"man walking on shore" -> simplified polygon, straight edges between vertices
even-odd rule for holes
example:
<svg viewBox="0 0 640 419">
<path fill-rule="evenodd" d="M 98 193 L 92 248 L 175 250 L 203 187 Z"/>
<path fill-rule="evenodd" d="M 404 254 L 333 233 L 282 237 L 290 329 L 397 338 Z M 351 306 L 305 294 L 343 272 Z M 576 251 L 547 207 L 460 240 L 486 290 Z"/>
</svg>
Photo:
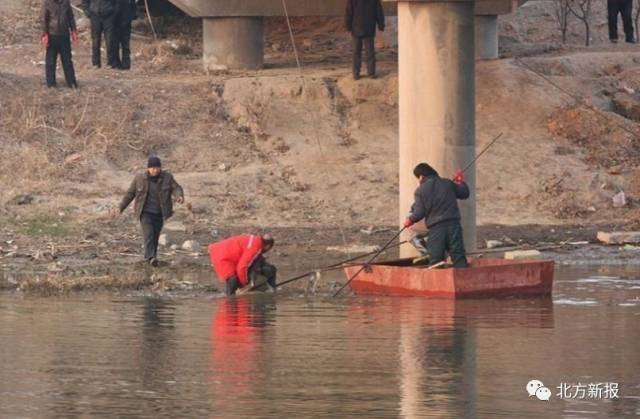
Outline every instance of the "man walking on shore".
<svg viewBox="0 0 640 419">
<path fill-rule="evenodd" d="M 119 213 L 123 212 L 133 200 L 135 217 L 140 220 L 144 241 L 145 254 L 144 258 L 152 266 L 158 266 L 157 255 L 158 242 L 164 221 L 168 220 L 173 214 L 173 202 L 171 198 L 175 197 L 177 203 L 182 204 L 184 200 L 183 188 L 176 182 L 172 174 L 161 169 L 161 160 L 157 157 L 153 156 L 148 159 L 147 171 L 136 175 L 119 206 Z"/>
<path fill-rule="evenodd" d="M 345 24 L 346 30 L 352 34 L 353 42 L 353 57 L 352 68 L 354 81 L 359 79 L 362 60 L 362 50 L 364 44 L 367 54 L 367 69 L 369 77 L 376 78 L 375 38 L 376 30 L 376 24 L 380 31 L 384 31 L 385 25 L 385 20 L 383 8 L 380 0 L 347 0 L 345 16 Z"/>
</svg>

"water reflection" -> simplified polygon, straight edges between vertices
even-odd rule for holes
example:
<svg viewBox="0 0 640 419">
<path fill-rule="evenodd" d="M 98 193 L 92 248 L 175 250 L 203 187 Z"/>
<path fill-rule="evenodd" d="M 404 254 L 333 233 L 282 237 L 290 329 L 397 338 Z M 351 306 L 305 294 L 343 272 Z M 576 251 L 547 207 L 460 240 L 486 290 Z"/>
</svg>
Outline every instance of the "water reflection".
<svg viewBox="0 0 640 419">
<path fill-rule="evenodd" d="M 350 305 L 350 314 L 356 324 L 358 318 L 371 320 L 370 327 L 380 331 L 389 326 L 399 328 L 398 361 L 399 389 L 399 416 L 407 418 L 434 417 L 474 417 L 477 409 L 477 382 L 478 334 L 503 330 L 529 328 L 554 328 L 553 303 L 551 298 L 496 300 L 452 300 L 409 298 L 390 299 L 382 298 L 364 302 L 354 299 Z"/>
<path fill-rule="evenodd" d="M 304 298 L 296 294 L 213 300 L 207 298 L 175 299 L 128 297 L 115 300 L 112 295 L 73 296 L 62 298 L 25 298 L 0 293 L 0 417 L 134 417 L 138 418 L 325 417 L 442 417 L 447 418 L 636 417 L 640 405 L 640 368 L 638 308 L 626 305 L 638 296 L 636 278 L 603 272 L 594 277 L 572 272 L 559 274 L 554 296 L 559 301 L 593 299 L 596 305 L 555 304 L 550 299 L 498 300 L 432 300 L 417 298 Z M 620 400 L 558 400 L 555 387 L 562 382 L 594 382 L 620 382 Z M 532 378 L 541 379 L 555 394 L 547 404 L 528 397 L 524 386 Z"/>
<path fill-rule="evenodd" d="M 211 355 L 209 369 L 211 386 L 214 398 L 214 406 L 216 410 L 231 410 L 239 399 L 250 399 L 252 394 L 261 392 L 256 386 L 258 363 L 258 358 L 268 352 L 268 347 L 265 347 L 265 327 L 269 322 L 266 318 L 275 306 L 269 304 L 262 298 L 239 298 L 223 299 L 218 302 L 211 321 L 210 332 Z"/>
</svg>

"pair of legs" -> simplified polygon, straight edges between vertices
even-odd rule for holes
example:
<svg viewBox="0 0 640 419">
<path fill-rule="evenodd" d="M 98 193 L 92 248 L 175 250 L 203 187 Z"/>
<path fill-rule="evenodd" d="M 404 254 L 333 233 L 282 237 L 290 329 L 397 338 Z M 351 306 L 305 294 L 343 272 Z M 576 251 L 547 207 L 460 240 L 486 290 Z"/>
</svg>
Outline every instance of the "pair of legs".
<svg viewBox="0 0 640 419">
<path fill-rule="evenodd" d="M 459 221 L 455 220 L 453 221 L 446 221 L 429 228 L 428 235 L 426 242 L 426 249 L 429 256 L 429 264 L 435 264 L 445 260 L 447 253 L 451 258 L 454 268 L 464 268 L 468 267 L 464 245 L 463 235 L 463 231 Z"/>
<path fill-rule="evenodd" d="M 92 65 L 96 67 L 101 67 L 101 50 L 102 36 L 104 33 L 107 55 L 107 64 L 110 66 L 116 66 L 117 64 L 116 60 L 115 37 L 115 15 L 105 17 L 95 16 L 91 16 L 92 53 Z"/>
<path fill-rule="evenodd" d="M 45 66 L 46 82 L 48 87 L 52 87 L 56 86 L 56 68 L 58 55 L 60 55 L 64 74 L 67 86 L 71 88 L 78 88 L 72 60 L 72 58 L 70 34 L 65 35 L 49 35 L 49 44 L 46 50 Z"/>
<path fill-rule="evenodd" d="M 622 15 L 623 26 L 626 42 L 634 42 L 634 32 L 632 16 L 633 0 L 608 0 L 607 3 L 609 37 L 611 41 L 617 41 L 618 37 L 618 14 Z"/>
<path fill-rule="evenodd" d="M 140 219 L 144 242 L 145 256 L 145 260 L 151 263 L 157 263 L 156 261 L 158 244 L 159 239 L 163 225 L 163 218 L 161 214 L 155 214 L 143 212 Z"/>
<path fill-rule="evenodd" d="M 127 19 L 117 19 L 115 26 L 115 36 L 114 34 L 115 41 L 115 64 L 118 68 L 129 70 L 131 65 L 130 52 L 131 24 L 131 20 Z"/>
<path fill-rule="evenodd" d="M 257 277 L 260 276 L 265 278 L 269 287 L 275 290 L 276 284 L 277 268 L 273 265 L 267 262 L 264 257 L 260 256 L 252 265 L 249 270 L 249 278 L 251 278 L 252 282 L 257 284 Z M 238 277 L 234 275 L 226 280 L 226 288 L 225 292 L 227 296 L 235 295 L 234 294 L 240 287 Z"/>
<path fill-rule="evenodd" d="M 362 62 L 362 55 L 363 45 L 366 50 L 367 58 L 367 67 L 368 75 L 374 77 L 376 73 L 375 42 L 375 37 L 359 37 L 353 36 L 353 55 L 352 66 L 353 76 L 356 80 L 360 77 L 360 73 Z"/>
</svg>

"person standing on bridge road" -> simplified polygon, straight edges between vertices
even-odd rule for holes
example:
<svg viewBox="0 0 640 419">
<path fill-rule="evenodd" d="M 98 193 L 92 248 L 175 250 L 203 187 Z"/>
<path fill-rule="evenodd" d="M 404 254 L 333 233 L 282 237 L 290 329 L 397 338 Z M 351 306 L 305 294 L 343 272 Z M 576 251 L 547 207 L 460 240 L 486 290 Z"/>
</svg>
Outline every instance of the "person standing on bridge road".
<svg viewBox="0 0 640 419">
<path fill-rule="evenodd" d="M 459 169 L 452 180 L 441 178 L 435 169 L 426 163 L 420 163 L 414 169 L 414 175 L 418 180 L 419 185 L 415 192 L 415 201 L 411 208 L 411 213 L 404 223 L 404 227 L 408 228 L 424 218 L 428 232 L 426 243 L 426 248 L 430 264 L 435 264 L 444 260 L 447 253 L 451 257 L 454 268 L 463 268 L 468 267 L 464 245 L 460 211 L 457 203 L 457 199 L 466 199 L 471 195 L 468 186 L 464 181 L 464 173 Z"/>
<path fill-rule="evenodd" d="M 77 41 L 78 36 L 76 24 L 71 6 L 69 0 L 42 0 L 41 17 L 42 33 L 41 42 L 46 48 L 45 69 L 46 81 L 47 87 L 56 87 L 56 75 L 57 57 L 60 55 L 66 82 L 69 88 L 78 88 L 72 60 L 72 55 L 71 40 Z"/>
<path fill-rule="evenodd" d="M 608 24 L 610 41 L 613 43 L 617 43 L 618 39 L 618 14 L 622 14 L 623 27 L 625 35 L 625 39 L 627 43 L 636 43 L 634 36 L 634 32 L 632 16 L 633 4 L 633 0 L 607 0 Z"/>
<path fill-rule="evenodd" d="M 136 0 L 119 0 L 119 6 L 118 13 L 115 20 L 115 67 L 125 70 L 129 70 L 131 66 L 130 53 L 130 42 L 132 25 L 132 21 L 137 19 L 137 9 Z"/>
<path fill-rule="evenodd" d="M 168 220 L 173 214 L 173 204 L 172 197 L 176 197 L 176 202 L 180 204 L 184 203 L 184 195 L 183 188 L 177 183 L 172 174 L 161 169 L 161 162 L 158 157 L 154 156 L 148 158 L 147 170 L 135 176 L 120 204 L 118 210 L 113 212 L 114 217 L 122 213 L 133 200 L 135 217 L 140 220 L 144 241 L 145 253 L 144 257 L 147 262 L 154 267 L 158 266 L 157 253 L 158 242 L 164 221 Z"/>
<path fill-rule="evenodd" d="M 372 78 L 376 78 L 375 38 L 377 26 L 380 31 L 384 31 L 385 25 L 385 18 L 383 8 L 380 0 L 347 0 L 345 16 L 345 26 L 347 31 L 351 33 L 353 41 L 353 55 L 352 68 L 354 81 L 360 78 L 363 44 L 366 49 L 367 55 L 367 67 L 368 75 Z"/>
<path fill-rule="evenodd" d="M 117 68 L 117 63 L 115 59 L 116 46 L 115 31 L 115 19 L 119 10 L 119 0 L 83 0 L 83 7 L 85 14 L 90 20 L 92 43 L 92 65 L 96 68 L 101 68 L 101 51 L 102 35 L 104 34 L 107 56 L 107 64 L 113 68 Z"/>
<path fill-rule="evenodd" d="M 276 279 L 277 271 L 276 267 L 267 262 L 263 255 L 271 250 L 274 245 L 274 239 L 270 234 L 256 235 L 245 234 L 243 235 L 233 236 L 219 242 L 213 243 L 208 246 L 208 251 L 211 263 L 219 279 L 225 283 L 227 297 L 235 294 L 237 290 L 248 285 L 257 286 L 261 279 L 266 280 L 267 285 L 274 292 L 276 288 Z"/>
</svg>

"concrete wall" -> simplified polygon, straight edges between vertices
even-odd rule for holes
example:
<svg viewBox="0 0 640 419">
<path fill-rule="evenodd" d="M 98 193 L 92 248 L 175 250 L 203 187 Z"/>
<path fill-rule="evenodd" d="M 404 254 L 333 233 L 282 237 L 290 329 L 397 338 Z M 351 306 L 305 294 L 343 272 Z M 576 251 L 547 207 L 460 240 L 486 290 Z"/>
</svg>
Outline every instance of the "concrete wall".
<svg viewBox="0 0 640 419">
<path fill-rule="evenodd" d="M 233 17 L 256 16 L 284 16 L 282 0 L 171 0 L 171 2 L 192 17 Z M 286 0 L 289 16 L 343 16 L 347 0 Z M 475 0 L 475 15 L 498 15 L 511 13 L 527 0 Z M 387 16 L 397 16 L 397 0 L 382 0 Z"/>
</svg>

